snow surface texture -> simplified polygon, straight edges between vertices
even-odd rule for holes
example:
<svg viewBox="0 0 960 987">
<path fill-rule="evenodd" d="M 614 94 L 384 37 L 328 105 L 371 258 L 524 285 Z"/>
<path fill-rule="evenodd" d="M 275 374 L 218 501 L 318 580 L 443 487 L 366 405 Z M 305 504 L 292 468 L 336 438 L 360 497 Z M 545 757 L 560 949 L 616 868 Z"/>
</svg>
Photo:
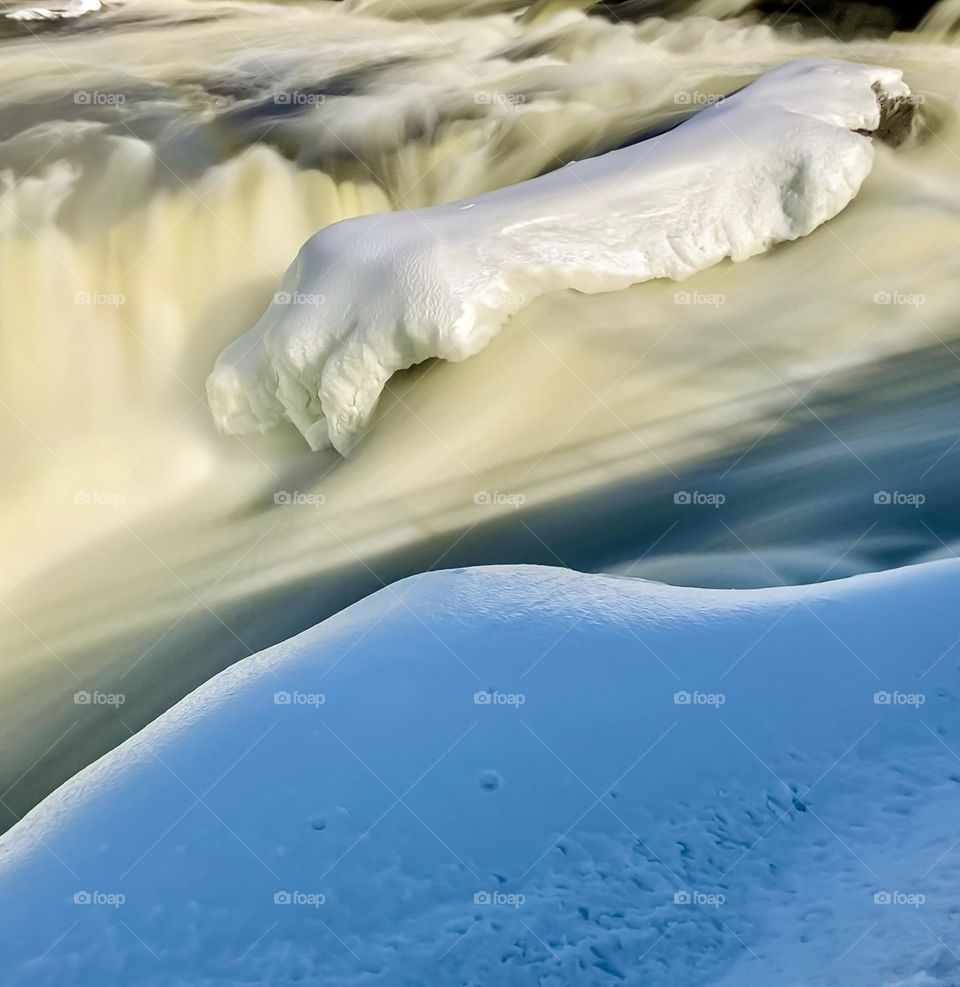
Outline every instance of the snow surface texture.
<svg viewBox="0 0 960 987">
<path fill-rule="evenodd" d="M 582 985 L 956 985 L 960 980 L 956 930 L 960 893 L 957 805 L 960 799 L 959 562 L 948 561 L 812 587 L 750 591 L 703 591 L 546 568 L 494 567 L 420 575 L 384 589 L 317 627 L 223 672 L 135 737 L 67 783 L 0 840 L 0 963 L 4 985 L 38 987 L 347 984 Z"/>
<path fill-rule="evenodd" d="M 328 442 L 345 455 L 367 426 L 384 386 L 394 372 L 433 357 L 460 362 L 484 348 L 509 316 L 544 292 L 562 289 L 602 293 L 661 276 L 681 280 L 726 258 L 742 261 L 782 242 L 804 236 L 842 210 L 854 198 L 873 165 L 874 147 L 868 135 L 881 124 L 882 108 L 910 94 L 898 70 L 830 60 L 796 62 L 777 69 L 666 134 L 467 201 L 436 207 L 353 218 L 327 227 L 307 241 L 286 274 L 276 298 L 255 327 L 223 352 L 206 384 L 210 406 L 220 430 L 235 433 L 262 431 L 289 418 L 315 450 Z"/>
<path fill-rule="evenodd" d="M 102 0 L 70 0 L 66 4 L 61 6 L 19 9 L 5 15 L 7 19 L 22 21 L 48 21 L 78 18 L 87 13 L 99 11 L 102 7 Z"/>
</svg>

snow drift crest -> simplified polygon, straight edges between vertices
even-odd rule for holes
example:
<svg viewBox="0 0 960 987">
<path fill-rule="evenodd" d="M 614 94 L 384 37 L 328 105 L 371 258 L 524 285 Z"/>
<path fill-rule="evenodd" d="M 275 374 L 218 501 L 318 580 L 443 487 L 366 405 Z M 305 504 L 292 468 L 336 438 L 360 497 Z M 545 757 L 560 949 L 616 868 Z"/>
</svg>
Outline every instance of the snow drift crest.
<svg viewBox="0 0 960 987">
<path fill-rule="evenodd" d="M 533 180 L 449 205 L 359 217 L 333 224 L 307 240 L 287 272 L 274 301 L 254 328 L 222 352 L 206 385 L 216 425 L 226 433 L 260 432 L 289 419 L 315 450 L 329 443 L 345 456 L 367 426 L 390 375 L 432 357 L 459 362 L 482 350 L 509 317 L 542 293 L 569 288 L 586 293 L 615 291 L 652 278 L 683 279 L 726 258 L 741 261 L 811 232 L 850 204 L 872 168 L 874 151 L 871 135 L 910 93 L 899 70 L 828 60 L 794 62 L 775 70 L 672 131 L 642 143 L 578 162 Z"/>
<path fill-rule="evenodd" d="M 385 588 L 309 631 L 230 667 L 51 795 L 0 838 L 0 969 L 7 987 L 155 987 L 217 985 L 495 984 L 499 987 L 823 985 L 945 987 L 959 983 L 960 961 L 949 947 L 960 905 L 960 855 L 956 847 L 960 563 L 956 559 L 814 586 L 745 591 L 687 589 L 550 568 L 497 566 L 423 574 Z"/>
</svg>

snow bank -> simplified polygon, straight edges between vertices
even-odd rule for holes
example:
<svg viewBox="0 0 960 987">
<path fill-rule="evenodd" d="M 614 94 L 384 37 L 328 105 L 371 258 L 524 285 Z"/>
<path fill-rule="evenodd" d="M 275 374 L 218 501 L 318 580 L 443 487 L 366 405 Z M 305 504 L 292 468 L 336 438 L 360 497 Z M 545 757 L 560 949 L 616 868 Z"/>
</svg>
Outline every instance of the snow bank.
<svg viewBox="0 0 960 987">
<path fill-rule="evenodd" d="M 102 7 L 102 0 L 70 0 L 65 4 L 60 6 L 18 9 L 5 15 L 7 19 L 22 21 L 48 21 L 78 18 L 88 13 L 99 11 Z"/>
<path fill-rule="evenodd" d="M 227 432 L 262 431 L 289 418 L 314 449 L 329 442 L 345 455 L 367 425 L 386 382 L 394 372 L 433 357 L 459 362 L 483 349 L 509 316 L 543 292 L 568 288 L 584 292 L 613 291 L 654 277 L 685 278 L 728 257 L 739 261 L 806 234 L 841 211 L 854 198 L 873 164 L 872 132 L 881 124 L 882 108 L 909 94 L 898 70 L 834 61 L 789 63 L 702 112 L 675 130 L 637 145 L 569 165 L 548 175 L 472 199 L 438 207 L 353 218 L 328 227 L 307 241 L 287 273 L 274 300 L 256 326 L 222 353 L 206 385 L 217 426 Z"/>
<path fill-rule="evenodd" d="M 0 840 L 0 968 L 11 987 L 115 985 L 305 984 L 634 984 L 949 985 L 960 978 L 954 942 L 960 895 L 960 852 L 955 845 L 960 746 L 957 599 L 960 565 L 954 560 L 803 589 L 700 591 L 550 569 L 498 567 L 420 575 L 382 591 L 313 629 L 217 676 L 140 734 L 66 784 Z"/>
</svg>

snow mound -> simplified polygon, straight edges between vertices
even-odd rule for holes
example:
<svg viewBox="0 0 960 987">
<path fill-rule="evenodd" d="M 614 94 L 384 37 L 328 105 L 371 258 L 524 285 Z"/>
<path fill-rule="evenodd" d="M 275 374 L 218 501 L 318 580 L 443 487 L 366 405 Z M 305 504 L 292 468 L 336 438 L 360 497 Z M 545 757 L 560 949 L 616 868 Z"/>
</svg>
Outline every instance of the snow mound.
<svg viewBox="0 0 960 987">
<path fill-rule="evenodd" d="M 384 386 L 394 372 L 433 357 L 460 362 L 484 348 L 508 317 L 543 292 L 569 288 L 582 292 L 614 291 L 653 278 L 683 279 L 728 257 L 740 262 L 780 242 L 804 236 L 842 210 L 854 198 L 872 166 L 874 151 L 869 133 L 881 126 L 882 110 L 910 94 L 898 70 L 830 60 L 793 62 L 772 72 L 663 135 L 470 200 L 442 206 L 353 218 L 327 227 L 305 243 L 260 322 L 221 354 L 206 384 L 210 406 L 220 430 L 230 433 L 260 432 L 288 419 L 315 450 L 328 442 L 345 455 L 367 426 Z"/>
<path fill-rule="evenodd" d="M 0 840 L 0 966 L 10 987 L 350 984 L 648 985 L 949 985 L 960 981 L 954 942 L 960 880 L 955 819 L 960 788 L 959 563 L 949 561 L 813 587 L 749 591 L 702 591 L 542 568 L 496 567 L 421 575 L 385 589 L 317 627 L 223 672 L 138 735 L 67 783 Z"/>
<path fill-rule="evenodd" d="M 99 11 L 102 7 L 102 0 L 70 0 L 65 4 L 60 6 L 18 9 L 5 15 L 7 19 L 19 21 L 52 21 L 77 18 L 89 13 Z"/>
</svg>

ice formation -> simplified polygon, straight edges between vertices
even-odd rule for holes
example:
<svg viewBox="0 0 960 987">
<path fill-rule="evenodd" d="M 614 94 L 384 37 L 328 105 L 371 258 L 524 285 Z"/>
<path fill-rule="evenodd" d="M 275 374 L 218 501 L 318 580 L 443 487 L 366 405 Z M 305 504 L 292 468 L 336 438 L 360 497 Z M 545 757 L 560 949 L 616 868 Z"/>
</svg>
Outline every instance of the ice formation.
<svg viewBox="0 0 960 987">
<path fill-rule="evenodd" d="M 705 591 L 535 567 L 494 567 L 426 574 L 392 585 L 298 637 L 230 667 L 107 756 L 74 777 L 0 839 L 0 968 L 8 987 L 343 984 L 678 985 L 956 984 L 960 967 L 953 943 L 960 891 L 956 820 L 960 749 L 957 617 L 960 563 L 952 560 L 814 586 L 753 591 Z"/>
<path fill-rule="evenodd" d="M 68 0 L 68 2 L 60 6 L 18 9 L 5 15 L 8 19 L 20 21 L 48 21 L 77 18 L 89 13 L 99 11 L 102 7 L 102 0 Z"/>
<path fill-rule="evenodd" d="M 665 134 L 473 199 L 435 207 L 352 218 L 323 229 L 305 243 L 260 322 L 221 354 L 206 384 L 210 405 L 219 429 L 229 433 L 260 432 L 288 418 L 315 449 L 329 443 L 345 455 L 367 426 L 384 386 L 394 372 L 433 357 L 460 362 L 484 348 L 506 320 L 539 294 L 560 289 L 605 293 L 656 277 L 683 279 L 726 258 L 743 261 L 780 242 L 804 236 L 842 210 L 855 197 L 875 158 L 871 133 L 881 125 L 884 106 L 893 106 L 910 94 L 898 70 L 839 61 L 796 61 L 773 71 Z"/>
</svg>

